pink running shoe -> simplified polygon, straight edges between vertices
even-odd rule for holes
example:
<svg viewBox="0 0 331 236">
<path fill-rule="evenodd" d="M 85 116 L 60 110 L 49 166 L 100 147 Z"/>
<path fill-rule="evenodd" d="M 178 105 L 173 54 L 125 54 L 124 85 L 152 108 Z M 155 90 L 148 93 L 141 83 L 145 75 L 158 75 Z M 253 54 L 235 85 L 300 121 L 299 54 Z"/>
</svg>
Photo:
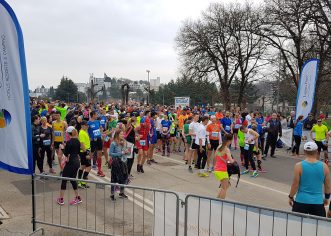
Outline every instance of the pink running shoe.
<svg viewBox="0 0 331 236">
<path fill-rule="evenodd" d="M 54 174 L 56 174 L 56 171 L 52 168 L 50 168 L 49 173 Z"/>
<path fill-rule="evenodd" d="M 82 203 L 82 201 L 80 197 L 81 196 L 78 196 L 76 197 L 68 203 L 71 205 L 76 205 Z"/>
<path fill-rule="evenodd" d="M 58 198 L 56 202 L 58 203 L 56 204 L 63 205 L 64 205 L 64 199 L 62 198 Z"/>
</svg>

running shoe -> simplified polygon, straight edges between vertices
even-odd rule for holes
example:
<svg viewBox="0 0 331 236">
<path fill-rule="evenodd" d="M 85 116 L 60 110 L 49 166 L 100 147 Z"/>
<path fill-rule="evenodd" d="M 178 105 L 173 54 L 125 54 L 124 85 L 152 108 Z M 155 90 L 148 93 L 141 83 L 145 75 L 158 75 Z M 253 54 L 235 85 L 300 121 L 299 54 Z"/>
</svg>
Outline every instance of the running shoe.
<svg viewBox="0 0 331 236">
<path fill-rule="evenodd" d="M 208 167 L 208 172 L 211 173 L 213 171 L 211 166 L 209 169 Z"/>
<path fill-rule="evenodd" d="M 252 175 L 251 176 L 251 177 L 255 177 L 254 178 L 258 176 L 259 174 L 258 175 L 257 171 L 254 171 Z"/>
<path fill-rule="evenodd" d="M 205 177 L 204 173 L 200 173 L 199 171 L 198 176 L 201 177 Z"/>
<path fill-rule="evenodd" d="M 189 164 L 188 163 L 187 159 L 186 161 L 185 159 L 185 165 Z"/>
<path fill-rule="evenodd" d="M 84 189 L 82 188 L 84 188 L 82 184 L 82 182 L 78 181 L 78 188 Z"/>
<path fill-rule="evenodd" d="M 267 173 L 267 171 L 261 168 L 258 168 L 258 172 L 261 173 Z"/>
<path fill-rule="evenodd" d="M 240 174 L 243 175 L 249 173 L 249 170 L 245 169 L 247 170 L 245 170 Z"/>
<path fill-rule="evenodd" d="M 149 160 L 153 163 L 157 164 L 159 162 L 155 161 L 155 159 L 154 159 Z"/>
<path fill-rule="evenodd" d="M 50 168 L 49 171 L 50 174 L 56 174 L 56 171 L 52 168 Z"/>
<path fill-rule="evenodd" d="M 193 170 L 191 166 L 190 165 L 188 169 L 190 173 L 193 173 Z"/>
<path fill-rule="evenodd" d="M 64 199 L 62 198 L 58 198 L 56 202 L 58 203 L 56 204 L 63 205 L 64 205 Z"/>
<path fill-rule="evenodd" d="M 128 175 L 130 176 L 127 178 L 131 179 L 135 179 L 136 178 L 132 175 Z"/>
<path fill-rule="evenodd" d="M 204 177 L 209 177 L 209 174 L 207 173 L 203 173 Z"/>
<path fill-rule="evenodd" d="M 140 168 L 140 172 L 143 173 L 144 173 L 143 166 L 141 164 Z"/>
<path fill-rule="evenodd" d="M 105 177 L 105 175 L 102 171 L 98 171 L 97 174 L 97 176 L 104 177 Z"/>
<path fill-rule="evenodd" d="M 104 165 L 104 166 L 108 166 L 108 161 L 106 161 Z"/>
<path fill-rule="evenodd" d="M 182 149 L 178 148 L 178 152 L 181 152 L 181 150 Z"/>
<path fill-rule="evenodd" d="M 122 193 L 120 193 L 119 196 L 119 198 L 122 198 L 127 199 L 128 197 L 126 194 Z"/>
<path fill-rule="evenodd" d="M 83 182 L 82 182 L 81 181 L 81 186 L 84 188 L 90 188 L 89 184 L 88 186 L 87 183 Z"/>
<path fill-rule="evenodd" d="M 82 203 L 82 201 L 80 197 L 81 196 L 78 196 L 76 197 L 68 203 L 71 205 L 76 205 Z"/>
<path fill-rule="evenodd" d="M 115 201 L 116 200 L 114 195 L 111 195 L 110 197 L 112 201 Z"/>
<path fill-rule="evenodd" d="M 152 164 L 150 160 L 147 160 L 147 164 L 150 165 Z"/>
</svg>

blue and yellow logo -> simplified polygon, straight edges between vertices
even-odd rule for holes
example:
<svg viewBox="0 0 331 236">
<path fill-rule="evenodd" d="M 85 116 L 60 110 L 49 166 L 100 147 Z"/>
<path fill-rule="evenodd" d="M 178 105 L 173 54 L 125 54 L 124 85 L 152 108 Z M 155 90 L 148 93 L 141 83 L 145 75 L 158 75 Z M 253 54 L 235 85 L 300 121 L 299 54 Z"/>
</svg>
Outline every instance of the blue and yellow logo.
<svg viewBox="0 0 331 236">
<path fill-rule="evenodd" d="M 303 101 L 302 103 L 302 107 L 305 108 L 307 107 L 308 103 L 307 101 Z"/>
<path fill-rule="evenodd" d="M 4 109 L 0 109 L 0 128 L 4 128 L 8 126 L 9 126 L 9 125 L 11 121 L 11 117 L 10 113 L 6 110 Z"/>
</svg>

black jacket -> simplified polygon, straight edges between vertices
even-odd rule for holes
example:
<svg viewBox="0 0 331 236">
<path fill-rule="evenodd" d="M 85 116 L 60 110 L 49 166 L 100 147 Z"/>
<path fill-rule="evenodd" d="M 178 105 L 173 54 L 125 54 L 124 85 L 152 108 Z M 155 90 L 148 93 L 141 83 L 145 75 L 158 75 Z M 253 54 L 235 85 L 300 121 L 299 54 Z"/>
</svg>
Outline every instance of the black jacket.
<svg viewBox="0 0 331 236">
<path fill-rule="evenodd" d="M 279 133 L 279 136 L 282 136 L 282 129 L 281 124 L 279 120 L 274 121 L 271 119 L 268 123 L 267 125 L 268 129 L 267 128 L 268 132 L 268 135 L 276 136 L 277 137 Z"/>
<path fill-rule="evenodd" d="M 41 132 L 41 128 L 38 124 L 38 126 L 34 124 L 32 124 L 32 144 L 35 146 L 40 146 L 41 144 L 41 140 L 40 136 Z"/>
</svg>

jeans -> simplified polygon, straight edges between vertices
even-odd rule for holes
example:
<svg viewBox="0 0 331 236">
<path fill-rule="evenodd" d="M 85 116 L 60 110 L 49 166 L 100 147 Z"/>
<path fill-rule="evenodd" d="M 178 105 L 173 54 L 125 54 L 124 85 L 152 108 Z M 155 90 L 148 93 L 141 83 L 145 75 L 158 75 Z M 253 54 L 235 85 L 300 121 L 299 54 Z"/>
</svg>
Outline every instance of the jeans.
<svg viewBox="0 0 331 236">
<path fill-rule="evenodd" d="M 199 147 L 197 151 L 198 155 L 197 164 L 198 169 L 204 169 L 207 161 L 207 159 L 206 146 L 201 147 L 203 148 L 203 151 L 201 152 Z"/>
</svg>

